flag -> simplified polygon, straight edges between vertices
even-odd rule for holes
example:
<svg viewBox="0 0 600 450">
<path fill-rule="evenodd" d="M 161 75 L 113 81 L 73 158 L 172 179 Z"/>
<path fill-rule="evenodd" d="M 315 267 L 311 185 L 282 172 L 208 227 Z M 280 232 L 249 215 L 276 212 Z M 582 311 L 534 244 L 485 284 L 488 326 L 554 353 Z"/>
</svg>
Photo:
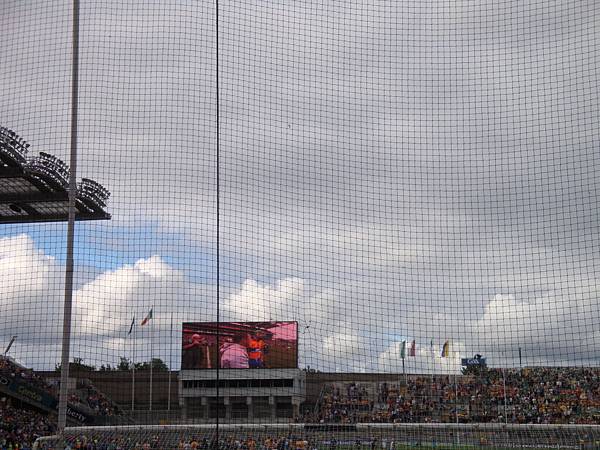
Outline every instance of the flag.
<svg viewBox="0 0 600 450">
<path fill-rule="evenodd" d="M 402 341 L 401 352 L 401 359 L 403 359 L 404 361 L 406 354 L 406 341 Z"/>
<path fill-rule="evenodd" d="M 142 320 L 141 325 L 142 326 L 146 325 L 153 317 L 153 311 L 151 308 L 150 310 L 145 318 Z"/>
<path fill-rule="evenodd" d="M 416 356 L 416 342 L 417 341 L 413 340 L 410 347 L 409 348 L 409 356 L 414 357 Z"/>
<path fill-rule="evenodd" d="M 443 345 L 441 355 L 441 357 L 447 357 L 449 356 L 450 348 L 450 342 L 448 339 Z"/>
<path fill-rule="evenodd" d="M 135 316 L 134 316 L 131 323 L 129 331 L 128 330 L 128 335 L 130 335 L 132 333 L 135 322 Z"/>
</svg>

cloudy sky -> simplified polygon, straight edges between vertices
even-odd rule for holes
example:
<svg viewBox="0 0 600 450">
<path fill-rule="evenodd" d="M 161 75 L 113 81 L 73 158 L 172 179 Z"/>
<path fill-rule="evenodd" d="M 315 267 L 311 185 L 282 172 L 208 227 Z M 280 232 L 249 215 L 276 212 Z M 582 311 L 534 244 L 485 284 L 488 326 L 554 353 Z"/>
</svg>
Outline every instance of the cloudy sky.
<svg viewBox="0 0 600 450">
<path fill-rule="evenodd" d="M 527 365 L 597 365 L 600 352 L 598 168 L 600 6 L 594 1 L 507 0 L 301 1 L 281 0 L 219 1 L 219 66 L 216 70 L 215 3 L 197 0 L 82 1 L 79 175 L 96 179 L 110 190 L 111 222 L 77 224 L 75 315 L 72 355 L 94 364 L 114 364 L 120 355 L 148 358 L 151 352 L 178 368 L 181 322 L 216 320 L 218 302 L 221 320 L 298 320 L 300 327 L 300 364 L 327 371 L 399 371 L 400 341 L 416 339 L 419 354 L 407 362 L 409 371 L 457 370 L 457 357 L 483 353 L 494 366 L 517 366 L 519 346 Z M 70 1 L 5 0 L 0 18 L 0 124 L 14 129 L 32 144 L 32 152 L 47 151 L 68 160 L 70 146 Z M 30 366 L 52 368 L 59 359 L 66 225 L 5 226 L 0 229 L 0 343 L 19 335 L 11 354 Z M 154 306 L 155 323 L 126 336 L 133 315 L 139 320 Z M 219 79 L 220 155 L 216 150 L 216 75 Z M 451 339 L 453 358 L 433 357 L 442 343 Z M 220 173 L 219 232 L 217 239 L 216 162 Z"/>
</svg>

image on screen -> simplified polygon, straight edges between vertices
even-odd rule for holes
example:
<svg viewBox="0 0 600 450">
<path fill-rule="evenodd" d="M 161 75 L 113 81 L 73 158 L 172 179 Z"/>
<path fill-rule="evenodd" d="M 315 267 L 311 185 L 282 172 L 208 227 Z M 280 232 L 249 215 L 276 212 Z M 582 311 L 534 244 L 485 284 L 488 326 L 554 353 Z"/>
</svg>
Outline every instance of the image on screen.
<svg viewBox="0 0 600 450">
<path fill-rule="evenodd" d="M 185 370 L 196 369 L 274 369 L 297 368 L 298 348 L 298 342 L 297 323 L 292 321 L 284 321 L 272 322 L 237 322 L 183 323 L 182 332 L 182 356 L 181 369 Z"/>
</svg>

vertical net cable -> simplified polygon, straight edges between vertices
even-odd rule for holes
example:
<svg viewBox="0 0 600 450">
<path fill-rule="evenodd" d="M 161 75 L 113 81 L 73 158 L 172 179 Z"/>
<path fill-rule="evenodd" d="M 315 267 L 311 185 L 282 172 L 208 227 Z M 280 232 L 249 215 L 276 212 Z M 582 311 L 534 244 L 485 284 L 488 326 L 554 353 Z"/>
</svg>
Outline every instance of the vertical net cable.
<svg viewBox="0 0 600 450">
<path fill-rule="evenodd" d="M 217 192 L 216 211 L 216 232 L 217 236 L 216 267 L 216 285 L 217 293 L 216 298 L 217 302 L 216 307 L 217 332 L 216 341 L 216 348 L 220 350 L 220 323 L 221 319 L 220 310 L 221 294 L 220 259 L 220 189 L 221 185 L 220 158 L 220 139 L 221 135 L 220 124 L 220 102 L 219 79 L 219 0 L 215 0 L 215 64 L 216 68 L 215 72 L 216 98 L 216 185 Z M 221 365 L 219 364 L 216 371 L 216 396 L 217 400 L 216 419 L 216 441 L 219 442 L 220 438 L 219 420 L 220 416 L 220 373 Z"/>
</svg>

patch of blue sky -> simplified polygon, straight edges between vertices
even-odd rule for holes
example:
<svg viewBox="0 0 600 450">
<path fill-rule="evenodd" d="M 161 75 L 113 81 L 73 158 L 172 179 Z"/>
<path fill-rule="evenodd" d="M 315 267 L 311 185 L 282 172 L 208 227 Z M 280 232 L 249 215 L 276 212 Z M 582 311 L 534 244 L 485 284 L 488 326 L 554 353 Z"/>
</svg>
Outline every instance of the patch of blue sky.
<svg viewBox="0 0 600 450">
<path fill-rule="evenodd" d="M 156 255 L 172 267 L 183 272 L 189 281 L 200 283 L 214 283 L 216 279 L 216 246 L 208 246 L 199 244 L 179 233 L 168 233 L 151 222 L 138 226 L 115 226 L 108 222 L 78 222 L 76 226 L 75 243 L 75 252 L 76 272 L 85 271 L 81 278 L 86 281 L 103 272 L 116 270 L 126 265 L 134 265 L 136 261 Z M 252 279 L 260 283 L 273 284 L 283 278 L 297 276 L 297 274 L 284 272 L 275 266 L 259 264 L 255 256 L 237 252 L 233 253 L 222 251 L 220 258 L 220 281 L 223 287 L 236 288 L 247 279 Z M 8 225 L 0 229 L 0 237 L 16 236 L 23 233 L 32 237 L 37 248 L 60 263 L 65 263 L 67 224 L 63 223 L 49 223 L 47 224 L 30 224 Z"/>
<path fill-rule="evenodd" d="M 46 254 L 60 260 L 64 260 L 64 255 L 66 247 L 66 236 L 67 228 L 66 223 L 37 223 L 35 224 L 14 224 L 4 225 L 0 227 L 0 238 L 10 237 L 25 234 L 30 236 L 34 241 L 37 248 L 41 250 Z"/>
<path fill-rule="evenodd" d="M 195 244 L 181 235 L 160 233 L 152 224 L 134 227 L 110 227 L 110 232 L 106 232 L 108 224 L 104 223 L 78 222 L 76 226 L 74 258 L 77 266 L 93 271 L 102 272 L 115 270 L 125 265 L 133 265 L 138 260 L 158 255 L 169 265 L 184 272 L 191 282 L 210 282 L 215 280 L 216 261 L 214 249 L 203 247 Z M 66 255 L 66 223 L 54 224 L 29 224 L 9 225 L 0 229 L 0 237 L 6 237 L 27 234 L 34 240 L 36 247 L 59 262 L 64 263 Z"/>
</svg>

